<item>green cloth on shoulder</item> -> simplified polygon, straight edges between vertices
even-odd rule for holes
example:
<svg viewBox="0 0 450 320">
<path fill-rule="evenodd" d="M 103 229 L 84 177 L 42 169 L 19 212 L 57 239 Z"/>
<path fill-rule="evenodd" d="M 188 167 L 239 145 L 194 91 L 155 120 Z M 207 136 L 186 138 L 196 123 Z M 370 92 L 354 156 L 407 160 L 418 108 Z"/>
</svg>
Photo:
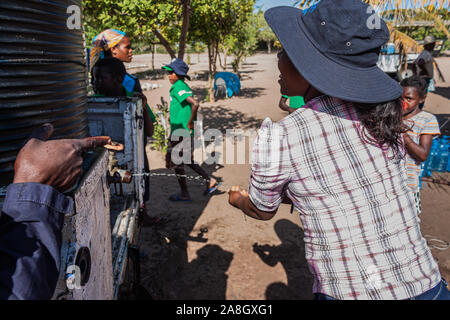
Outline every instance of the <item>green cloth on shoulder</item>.
<svg viewBox="0 0 450 320">
<path fill-rule="evenodd" d="M 303 107 L 305 105 L 304 98 L 301 96 L 294 96 L 289 98 L 289 104 L 291 108 L 297 109 Z"/>
<path fill-rule="evenodd" d="M 185 100 L 189 97 L 193 96 L 191 88 L 186 84 L 184 80 L 179 80 L 173 84 L 170 90 L 170 115 L 171 133 L 178 129 L 186 129 L 189 133 L 188 124 L 191 117 L 191 105 Z M 193 129 L 190 134 L 192 137 L 194 134 Z"/>
<path fill-rule="evenodd" d="M 304 98 L 301 96 L 294 96 L 290 97 L 286 95 L 282 95 L 283 98 L 289 99 L 289 107 L 292 108 L 297 109 L 302 107 L 305 105 Z"/>
</svg>

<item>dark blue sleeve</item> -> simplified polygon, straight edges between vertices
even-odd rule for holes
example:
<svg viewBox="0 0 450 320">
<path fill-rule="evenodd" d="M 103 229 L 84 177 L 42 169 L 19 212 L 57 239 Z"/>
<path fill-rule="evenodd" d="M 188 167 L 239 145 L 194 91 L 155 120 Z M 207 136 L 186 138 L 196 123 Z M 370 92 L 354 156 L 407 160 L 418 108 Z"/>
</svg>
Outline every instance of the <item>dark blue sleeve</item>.
<svg viewBox="0 0 450 320">
<path fill-rule="evenodd" d="M 26 183 L 24 184 L 13 184 L 8 187 L 7 193 L 0 218 L 0 299 L 50 299 L 54 293 L 59 275 L 60 267 L 60 253 L 62 238 L 62 229 L 64 221 L 64 214 L 72 212 L 73 200 L 60 193 L 50 186 L 34 183 Z"/>
</svg>

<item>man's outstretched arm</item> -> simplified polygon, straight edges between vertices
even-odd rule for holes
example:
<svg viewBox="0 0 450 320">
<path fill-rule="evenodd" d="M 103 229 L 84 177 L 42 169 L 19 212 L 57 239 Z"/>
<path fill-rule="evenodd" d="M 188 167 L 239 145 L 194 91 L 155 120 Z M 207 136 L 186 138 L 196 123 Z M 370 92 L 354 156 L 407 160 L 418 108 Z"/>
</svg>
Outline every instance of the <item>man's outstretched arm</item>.
<svg viewBox="0 0 450 320">
<path fill-rule="evenodd" d="M 71 211 L 73 204 L 72 200 L 61 193 L 71 188 L 76 182 L 82 170 L 82 152 L 110 143 L 110 137 L 92 137 L 83 139 L 44 141 L 52 135 L 53 128 L 50 124 L 40 128 L 21 150 L 16 158 L 14 181 L 8 188 L 0 219 L 0 299 L 50 299 L 53 294 L 59 274 L 60 261 L 61 235 L 65 214 Z"/>
</svg>

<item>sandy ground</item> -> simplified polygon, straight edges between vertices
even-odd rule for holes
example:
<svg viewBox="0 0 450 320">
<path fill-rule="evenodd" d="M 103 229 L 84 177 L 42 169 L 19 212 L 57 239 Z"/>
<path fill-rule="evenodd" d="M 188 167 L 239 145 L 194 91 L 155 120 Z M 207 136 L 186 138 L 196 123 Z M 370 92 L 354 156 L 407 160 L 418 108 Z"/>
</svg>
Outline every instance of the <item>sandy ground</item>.
<svg viewBox="0 0 450 320">
<path fill-rule="evenodd" d="M 202 196 L 204 187 L 194 180 L 188 183 L 193 203 L 174 203 L 167 200 L 169 195 L 180 192 L 175 177 L 156 176 L 151 178 L 151 198 L 147 205 L 149 215 L 153 217 L 163 217 L 163 221 L 155 225 L 142 229 L 140 240 L 143 254 L 142 271 L 143 285 L 155 299 L 311 299 L 312 280 L 304 256 L 303 234 L 298 213 L 290 214 L 290 206 L 282 205 L 277 214 L 271 221 L 263 222 L 244 217 L 242 213 L 228 205 L 227 187 L 222 188 L 210 197 Z M 279 93 L 276 55 L 259 54 L 247 59 L 242 69 L 242 90 L 239 96 L 213 103 L 202 102 L 200 111 L 204 116 L 204 128 L 217 128 L 223 132 L 227 129 L 258 129 L 265 117 L 270 117 L 274 122 L 281 119 L 287 114 L 278 109 Z M 449 195 L 450 187 L 427 184 L 422 193 L 423 212 L 421 225 L 423 234 L 450 242 Z M 166 78 L 152 78 L 151 73 L 145 72 L 151 64 L 151 55 L 136 56 L 129 70 L 139 75 L 142 83 L 159 84 L 159 88 L 145 92 L 152 107 L 163 97 L 168 102 L 170 84 Z M 425 109 L 438 115 L 442 124 L 449 117 L 450 79 L 450 57 L 444 57 L 437 60 L 448 81 L 444 83 L 438 83 L 438 92 L 430 95 Z M 202 166 L 210 173 L 228 185 L 247 186 L 250 170 L 249 164 L 219 164 L 212 166 Z M 450 249 L 443 251 L 432 249 L 433 254 L 438 261 L 443 274 L 450 280 Z M 162 154 L 147 148 L 152 173 L 172 173 L 164 168 Z M 191 55 L 191 74 L 203 75 L 207 68 L 207 56 Z M 189 82 L 200 102 L 205 98 L 206 81 L 201 78 Z M 163 63 L 170 63 L 170 57 L 158 54 L 155 58 L 155 65 L 158 69 Z M 439 174 L 441 178 L 450 179 L 449 174 Z M 194 175 L 193 171 L 187 169 L 187 175 Z"/>
</svg>

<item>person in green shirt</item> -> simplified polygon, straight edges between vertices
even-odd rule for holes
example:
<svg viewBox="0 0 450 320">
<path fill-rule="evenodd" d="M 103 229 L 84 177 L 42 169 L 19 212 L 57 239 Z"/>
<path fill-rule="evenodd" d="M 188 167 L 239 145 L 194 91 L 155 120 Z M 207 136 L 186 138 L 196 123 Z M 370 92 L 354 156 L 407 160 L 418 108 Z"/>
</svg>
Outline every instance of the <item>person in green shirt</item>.
<svg viewBox="0 0 450 320">
<path fill-rule="evenodd" d="M 286 95 L 282 95 L 282 96 L 279 103 L 279 107 L 284 111 L 290 112 L 289 113 L 289 114 L 304 106 L 305 105 L 304 98 L 301 96 L 294 96 L 290 97 Z M 287 103 L 288 98 L 289 100 L 289 106 Z"/>
<path fill-rule="evenodd" d="M 185 176 L 184 165 L 186 165 L 203 177 L 206 183 L 206 189 L 204 193 L 206 195 L 210 194 L 216 190 L 219 185 L 216 179 L 210 177 L 206 171 L 193 161 L 193 150 L 194 122 L 196 121 L 199 104 L 197 100 L 193 98 L 193 94 L 191 88 L 186 84 L 185 79 L 191 80 L 187 73 L 189 68 L 183 60 L 179 59 L 174 59 L 171 63 L 162 67 L 168 72 L 168 78 L 172 86 L 170 90 L 170 116 L 171 136 L 169 140 L 170 146 L 166 156 L 166 168 L 174 168 L 181 190 L 181 195 L 173 194 L 168 199 L 172 201 L 192 201 L 188 190 Z M 185 137 L 190 137 L 191 149 L 190 163 L 183 163 L 179 165 L 174 165 L 171 158 L 172 150 Z"/>
</svg>

